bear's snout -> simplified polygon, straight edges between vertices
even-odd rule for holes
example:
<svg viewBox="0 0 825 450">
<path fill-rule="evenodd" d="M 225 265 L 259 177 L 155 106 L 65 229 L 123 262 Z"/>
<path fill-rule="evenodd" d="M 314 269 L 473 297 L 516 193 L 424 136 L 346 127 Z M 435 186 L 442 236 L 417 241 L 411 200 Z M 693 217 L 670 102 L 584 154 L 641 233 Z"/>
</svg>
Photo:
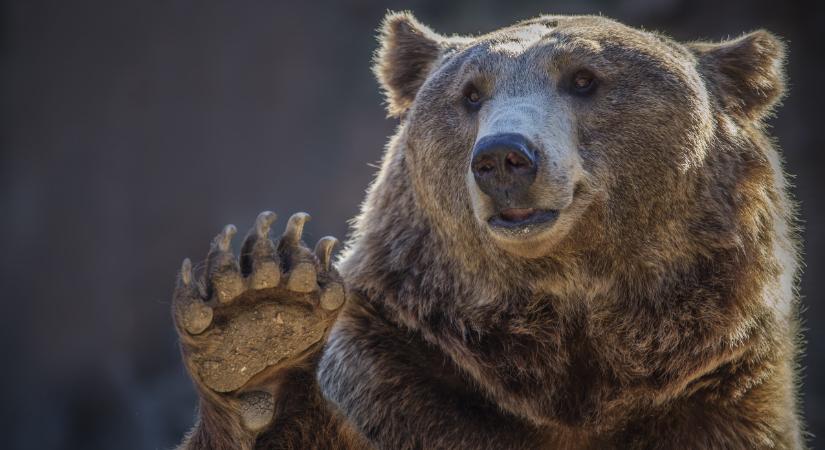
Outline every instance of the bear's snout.
<svg viewBox="0 0 825 450">
<path fill-rule="evenodd" d="M 532 143 L 524 135 L 513 133 L 502 133 L 483 137 L 476 144 L 472 152 L 471 169 L 476 183 L 481 191 L 490 197 L 497 204 L 502 206 L 516 204 L 525 197 L 536 178 L 538 153 Z"/>
</svg>

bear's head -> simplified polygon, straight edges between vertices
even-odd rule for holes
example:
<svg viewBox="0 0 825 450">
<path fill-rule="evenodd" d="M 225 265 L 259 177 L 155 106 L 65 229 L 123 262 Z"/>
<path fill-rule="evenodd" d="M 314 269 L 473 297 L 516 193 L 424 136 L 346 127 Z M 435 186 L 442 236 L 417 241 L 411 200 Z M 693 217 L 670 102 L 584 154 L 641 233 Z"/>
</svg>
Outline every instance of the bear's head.
<svg viewBox="0 0 825 450">
<path fill-rule="evenodd" d="M 562 251 L 619 242 L 631 251 L 634 244 L 657 240 L 647 233 L 667 232 L 671 237 L 686 235 L 690 220 L 704 220 L 702 201 L 713 201 L 700 192 L 711 161 L 726 157 L 718 142 L 744 139 L 750 129 L 757 129 L 783 93 L 783 44 L 765 30 L 720 43 L 678 43 L 662 35 L 635 29 L 599 16 L 544 16 L 477 37 L 441 36 L 420 23 L 407 13 L 392 13 L 385 18 L 374 69 L 385 92 L 389 114 L 401 119 L 400 132 L 391 146 L 398 146 L 416 205 L 440 231 L 477 235 L 482 245 L 501 250 L 509 257 L 534 258 Z M 725 179 L 737 176 L 717 167 L 714 177 Z"/>
</svg>

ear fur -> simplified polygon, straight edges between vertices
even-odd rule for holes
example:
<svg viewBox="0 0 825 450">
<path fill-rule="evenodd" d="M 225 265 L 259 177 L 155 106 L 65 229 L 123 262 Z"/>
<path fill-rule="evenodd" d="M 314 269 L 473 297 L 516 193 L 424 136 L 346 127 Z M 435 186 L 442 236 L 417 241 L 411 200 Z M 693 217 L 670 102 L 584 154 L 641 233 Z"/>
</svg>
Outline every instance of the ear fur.
<svg viewBox="0 0 825 450">
<path fill-rule="evenodd" d="M 401 117 L 412 104 L 419 89 L 423 84 L 434 64 L 439 57 L 443 48 L 444 38 L 416 20 L 410 12 L 390 12 L 384 17 L 379 36 L 380 47 L 374 56 L 373 71 L 381 85 L 386 97 L 388 114 L 393 117 Z"/>
<path fill-rule="evenodd" d="M 758 120 L 767 115 L 783 96 L 785 91 L 785 77 L 784 73 L 785 47 L 784 43 L 770 32 L 763 30 L 757 30 L 737 38 L 719 43 L 710 43 L 702 42 L 689 44 L 689 48 L 698 56 L 700 72 L 711 82 L 724 107 L 733 114 L 747 119 Z"/>
</svg>

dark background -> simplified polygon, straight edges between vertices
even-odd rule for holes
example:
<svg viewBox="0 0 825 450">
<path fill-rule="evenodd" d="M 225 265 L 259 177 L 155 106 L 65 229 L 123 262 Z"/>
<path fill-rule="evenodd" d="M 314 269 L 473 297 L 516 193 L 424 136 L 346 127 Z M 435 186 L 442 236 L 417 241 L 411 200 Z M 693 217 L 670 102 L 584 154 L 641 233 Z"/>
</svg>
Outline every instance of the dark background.
<svg viewBox="0 0 825 450">
<path fill-rule="evenodd" d="M 196 398 L 179 361 L 168 302 L 175 274 L 184 255 L 202 260 L 211 237 L 230 221 L 245 231 L 259 211 L 270 208 L 280 214 L 279 230 L 291 212 L 304 209 L 315 217 L 308 227 L 308 242 L 328 233 L 344 237 L 373 171 L 395 122 L 387 120 L 369 66 L 376 28 L 387 9 L 412 9 L 423 22 L 444 33 L 474 33 L 491 30 L 540 13 L 602 13 L 631 25 L 660 30 L 678 39 L 720 39 L 765 26 L 789 41 L 790 94 L 770 124 L 786 158 L 805 227 L 805 273 L 801 282 L 808 338 L 803 393 L 805 415 L 812 433 L 825 436 L 825 308 L 818 295 L 825 287 L 825 205 L 822 201 L 825 148 L 823 144 L 823 2 L 668 0 L 495 2 L 490 0 L 381 2 L 373 1 L 311 1 L 291 4 L 261 1 L 101 1 L 3 2 L 0 42 L 0 91 L 3 97 L 0 142 L 0 369 L 3 449 L 165 449 L 174 446 L 192 424 Z"/>
</svg>

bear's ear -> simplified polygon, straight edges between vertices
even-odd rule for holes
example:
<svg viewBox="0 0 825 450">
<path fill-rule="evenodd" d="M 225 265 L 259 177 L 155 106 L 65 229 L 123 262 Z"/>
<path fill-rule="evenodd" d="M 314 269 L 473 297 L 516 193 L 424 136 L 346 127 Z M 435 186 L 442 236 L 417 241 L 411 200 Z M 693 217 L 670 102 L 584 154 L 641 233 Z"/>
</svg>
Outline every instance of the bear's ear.
<svg viewBox="0 0 825 450">
<path fill-rule="evenodd" d="M 400 117 L 410 107 L 418 90 L 426 79 L 433 65 L 441 53 L 445 39 L 417 21 L 409 12 L 389 12 L 385 18 L 380 30 L 380 47 L 375 54 L 373 70 L 381 85 L 386 97 L 389 116 Z"/>
<path fill-rule="evenodd" d="M 689 43 L 689 48 L 698 56 L 700 72 L 715 85 L 717 94 L 726 108 L 732 113 L 748 119 L 758 120 L 764 117 L 783 96 L 785 88 L 784 65 L 785 55 L 785 46 L 776 36 L 764 30 L 759 30 L 734 39 L 717 43 Z"/>
</svg>

